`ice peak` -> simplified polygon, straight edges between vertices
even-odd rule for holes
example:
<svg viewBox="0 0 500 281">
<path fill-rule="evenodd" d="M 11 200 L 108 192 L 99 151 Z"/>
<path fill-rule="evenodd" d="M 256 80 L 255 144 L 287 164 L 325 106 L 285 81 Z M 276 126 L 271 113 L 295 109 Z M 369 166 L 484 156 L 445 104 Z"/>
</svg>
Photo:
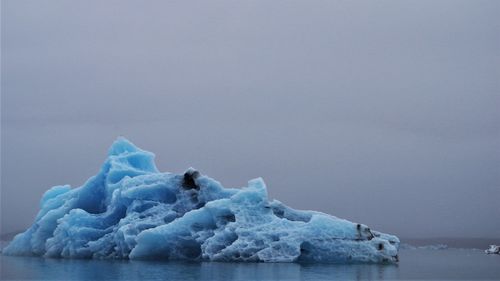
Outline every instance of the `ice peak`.
<svg viewBox="0 0 500 281">
<path fill-rule="evenodd" d="M 128 153 L 140 151 L 142 150 L 140 149 L 130 141 L 124 137 L 120 135 L 113 143 L 110 147 L 108 151 L 108 156 L 117 156 L 124 153 Z"/>
</svg>

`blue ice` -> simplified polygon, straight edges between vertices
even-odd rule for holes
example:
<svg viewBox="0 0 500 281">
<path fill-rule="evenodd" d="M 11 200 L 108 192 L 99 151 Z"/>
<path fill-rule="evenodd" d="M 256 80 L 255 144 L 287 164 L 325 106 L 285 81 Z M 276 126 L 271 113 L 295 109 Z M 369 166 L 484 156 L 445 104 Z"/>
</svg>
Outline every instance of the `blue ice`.
<svg viewBox="0 0 500 281">
<path fill-rule="evenodd" d="M 276 200 L 269 200 L 265 183 L 261 178 L 253 179 L 244 188 L 224 188 L 219 182 L 190 168 L 184 174 L 160 173 L 154 164 L 154 154 L 140 149 L 124 138 L 118 138 L 109 149 L 108 157 L 97 175 L 92 177 L 82 187 L 72 188 L 67 185 L 51 187 L 40 200 L 40 210 L 32 226 L 18 236 L 3 250 L 6 255 L 33 255 L 49 257 L 79 258 L 144 259 L 168 259 L 173 260 L 275 262 L 390 263 L 398 261 L 399 239 L 395 236 L 373 231 L 365 225 L 352 222 L 319 212 L 295 210 Z"/>
</svg>

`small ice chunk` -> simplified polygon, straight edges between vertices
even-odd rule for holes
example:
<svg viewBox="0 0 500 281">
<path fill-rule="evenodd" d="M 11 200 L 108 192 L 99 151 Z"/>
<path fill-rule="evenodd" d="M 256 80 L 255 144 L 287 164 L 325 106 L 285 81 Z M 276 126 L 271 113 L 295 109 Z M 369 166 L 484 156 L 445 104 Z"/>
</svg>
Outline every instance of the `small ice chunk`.
<svg viewBox="0 0 500 281">
<path fill-rule="evenodd" d="M 494 245 L 490 245 L 490 248 L 486 250 L 485 251 L 486 254 L 500 254 L 500 246 Z"/>
</svg>

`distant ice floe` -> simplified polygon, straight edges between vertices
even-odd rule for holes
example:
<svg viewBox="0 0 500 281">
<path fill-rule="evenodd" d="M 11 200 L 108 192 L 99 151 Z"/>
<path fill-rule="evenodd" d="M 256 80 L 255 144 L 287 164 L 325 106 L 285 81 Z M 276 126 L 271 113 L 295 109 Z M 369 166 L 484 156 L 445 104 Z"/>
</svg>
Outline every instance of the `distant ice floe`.
<svg viewBox="0 0 500 281">
<path fill-rule="evenodd" d="M 485 251 L 486 254 L 499 254 L 500 256 L 500 246 L 494 245 L 490 245 L 490 248 L 486 250 Z"/>
<path fill-rule="evenodd" d="M 424 250 L 441 250 L 448 249 L 448 245 L 444 244 L 427 245 L 421 246 L 416 246 L 405 243 L 402 243 L 400 246 L 401 249 L 410 250 L 415 250 L 419 249 Z"/>
<path fill-rule="evenodd" d="M 348 263 L 352 262 L 389 263 L 398 261 L 399 239 L 395 236 L 374 231 L 365 225 L 352 222 L 319 212 L 295 210 L 276 200 L 269 201 L 266 185 L 260 177 L 249 182 L 246 188 L 225 188 L 217 181 L 191 168 L 182 174 L 160 173 L 155 166 L 153 154 L 140 149 L 124 138 L 119 138 L 110 148 L 107 159 L 96 176 L 92 177 L 81 187 L 72 188 L 68 185 L 55 186 L 48 190 L 40 200 L 40 210 L 32 226 L 16 237 L 4 250 L 4 254 L 70 258 L 158 259 L 208 261 L 317 262 Z"/>
</svg>

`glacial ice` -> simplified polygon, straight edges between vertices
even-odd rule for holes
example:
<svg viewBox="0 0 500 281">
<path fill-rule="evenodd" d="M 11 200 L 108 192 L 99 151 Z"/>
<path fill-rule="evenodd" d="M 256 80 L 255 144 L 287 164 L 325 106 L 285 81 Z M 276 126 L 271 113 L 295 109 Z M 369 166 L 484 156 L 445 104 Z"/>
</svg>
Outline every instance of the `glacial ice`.
<svg viewBox="0 0 500 281">
<path fill-rule="evenodd" d="M 264 181 L 260 178 L 248 181 L 248 188 L 225 188 L 218 182 L 190 168 L 184 174 L 160 173 L 154 164 L 154 154 L 140 149 L 124 138 L 118 138 L 110 148 L 107 159 L 96 176 L 90 178 L 83 186 L 74 189 L 67 185 L 51 187 L 40 200 L 40 210 L 32 226 L 22 233 L 17 235 L 4 250 L 5 255 L 33 255 L 49 257 L 78 258 L 113 258 L 191 260 L 198 261 L 306 262 L 356 263 L 360 262 L 381 263 L 398 262 L 399 239 L 395 236 L 373 231 L 365 225 L 352 222 L 319 212 L 295 210 L 276 200 L 269 201 Z"/>
</svg>

